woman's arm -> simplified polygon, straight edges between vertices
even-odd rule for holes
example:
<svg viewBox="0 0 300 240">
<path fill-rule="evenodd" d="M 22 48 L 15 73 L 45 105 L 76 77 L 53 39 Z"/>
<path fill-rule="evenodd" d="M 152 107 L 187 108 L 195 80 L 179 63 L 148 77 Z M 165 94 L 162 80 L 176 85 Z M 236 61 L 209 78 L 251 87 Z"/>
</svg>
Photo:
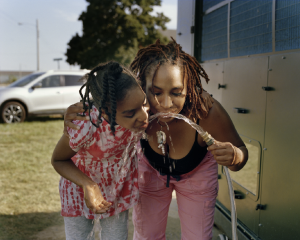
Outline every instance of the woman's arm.
<svg viewBox="0 0 300 240">
<path fill-rule="evenodd" d="M 238 134 L 229 116 L 225 110 L 218 101 L 215 100 L 213 106 L 210 110 L 207 118 L 201 120 L 201 125 L 207 132 L 213 136 L 215 140 L 214 144 L 208 147 L 208 150 L 211 151 L 219 165 L 227 166 L 231 171 L 237 171 L 243 168 L 246 163 L 248 159 L 248 151 L 244 143 Z"/>
<path fill-rule="evenodd" d="M 63 132 L 65 136 L 70 137 L 69 133 L 68 135 L 67 127 L 69 127 L 73 129 L 77 130 L 80 128 L 75 124 L 71 122 L 74 120 L 89 120 L 89 116 L 81 116 L 77 114 L 82 113 L 84 112 L 83 105 L 81 102 L 78 102 L 74 104 L 69 106 L 67 109 L 64 114 L 64 128 Z M 93 109 L 89 110 L 92 111 L 92 110 Z"/>
<path fill-rule="evenodd" d="M 84 193 L 84 197 L 87 207 L 95 213 L 97 214 L 106 212 L 111 205 L 111 203 L 105 201 L 97 184 L 81 171 L 76 166 L 71 159 L 76 153 L 70 148 L 69 143 L 69 138 L 63 135 L 57 144 L 54 150 L 52 157 L 51 162 L 55 170 L 63 177 L 69 180 L 77 185 L 83 189 Z"/>
</svg>

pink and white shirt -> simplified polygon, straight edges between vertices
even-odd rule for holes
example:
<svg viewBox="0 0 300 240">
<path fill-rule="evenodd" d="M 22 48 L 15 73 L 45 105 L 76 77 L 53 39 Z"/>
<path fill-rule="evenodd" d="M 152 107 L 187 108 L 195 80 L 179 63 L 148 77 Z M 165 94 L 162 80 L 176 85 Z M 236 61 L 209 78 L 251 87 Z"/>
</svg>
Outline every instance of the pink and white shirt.
<svg viewBox="0 0 300 240">
<path fill-rule="evenodd" d="M 111 131 L 110 124 L 103 118 L 98 129 L 89 121 L 81 121 L 77 120 L 73 122 L 80 127 L 79 131 L 68 128 L 68 132 L 71 137 L 69 144 L 72 150 L 78 153 L 71 159 L 80 170 L 97 183 L 106 201 L 113 203 L 107 212 L 102 214 L 95 214 L 87 208 L 84 199 L 83 189 L 70 181 L 62 177 L 59 184 L 59 188 L 61 201 L 61 215 L 68 217 L 84 216 L 89 219 L 101 219 L 112 216 L 129 209 L 137 203 L 138 199 L 138 178 L 136 150 L 136 144 L 140 139 L 142 133 L 135 133 L 118 125 L 115 126 L 115 137 Z M 92 121 L 96 124 L 99 113 L 97 109 L 93 105 L 93 110 L 91 114 Z"/>
</svg>

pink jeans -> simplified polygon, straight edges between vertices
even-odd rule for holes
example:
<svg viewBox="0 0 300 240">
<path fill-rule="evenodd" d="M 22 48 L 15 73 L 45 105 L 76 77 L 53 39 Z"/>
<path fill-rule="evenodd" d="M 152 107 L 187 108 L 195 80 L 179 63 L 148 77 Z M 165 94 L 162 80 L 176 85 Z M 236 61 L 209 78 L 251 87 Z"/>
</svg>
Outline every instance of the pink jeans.
<svg viewBox="0 0 300 240">
<path fill-rule="evenodd" d="M 141 153 L 139 156 L 139 163 L 138 167 L 139 175 L 138 183 L 139 183 L 140 196 L 138 204 L 133 208 L 134 240 L 162 240 L 166 239 L 165 234 L 170 203 L 172 199 L 172 191 L 176 190 L 176 195 L 178 207 L 178 211 L 181 224 L 181 240 L 207 240 L 212 239 L 212 231 L 214 220 L 214 210 L 218 189 L 218 181 L 217 177 L 218 171 L 218 166 L 212 154 L 208 152 L 200 164 L 192 171 L 186 174 L 181 175 L 178 183 L 175 178 L 170 177 L 170 185 L 168 189 L 166 185 L 167 176 L 163 176 L 149 164 L 145 156 Z"/>
</svg>

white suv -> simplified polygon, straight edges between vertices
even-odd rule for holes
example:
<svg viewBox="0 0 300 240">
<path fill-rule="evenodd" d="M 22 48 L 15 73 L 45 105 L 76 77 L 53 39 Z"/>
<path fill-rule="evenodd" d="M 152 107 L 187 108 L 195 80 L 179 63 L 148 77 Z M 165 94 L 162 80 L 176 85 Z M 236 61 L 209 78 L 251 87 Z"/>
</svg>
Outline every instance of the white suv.
<svg viewBox="0 0 300 240">
<path fill-rule="evenodd" d="M 81 79 L 85 74 L 89 72 L 88 70 L 69 71 L 55 70 L 51 70 L 46 72 L 37 72 L 24 77 L 20 79 L 8 86 L 0 89 L 0 109 L 3 122 L 8 123 L 23 122 L 28 115 L 40 115 L 63 114 L 67 107 L 72 104 L 80 100 L 79 88 L 85 83 Z"/>
</svg>

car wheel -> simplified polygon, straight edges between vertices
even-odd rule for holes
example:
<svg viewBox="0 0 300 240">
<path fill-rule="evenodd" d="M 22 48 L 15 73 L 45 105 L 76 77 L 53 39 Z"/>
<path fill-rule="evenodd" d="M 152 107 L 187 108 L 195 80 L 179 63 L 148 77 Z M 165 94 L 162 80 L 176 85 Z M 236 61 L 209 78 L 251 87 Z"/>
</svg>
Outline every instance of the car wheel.
<svg viewBox="0 0 300 240">
<path fill-rule="evenodd" d="M 2 109 L 1 116 L 4 123 L 15 123 L 22 122 L 24 121 L 26 117 L 26 113 L 25 109 L 22 104 L 21 104 L 18 102 L 7 102 L 3 107 Z"/>
</svg>

